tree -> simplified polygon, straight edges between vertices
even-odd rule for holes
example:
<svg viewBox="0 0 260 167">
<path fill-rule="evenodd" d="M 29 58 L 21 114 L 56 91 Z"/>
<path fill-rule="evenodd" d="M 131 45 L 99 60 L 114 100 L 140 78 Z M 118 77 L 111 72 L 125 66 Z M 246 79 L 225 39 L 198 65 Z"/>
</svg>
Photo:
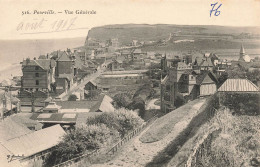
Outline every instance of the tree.
<svg viewBox="0 0 260 167">
<path fill-rule="evenodd" d="M 113 98 L 114 101 L 116 106 L 119 108 L 123 108 L 121 107 L 127 108 L 127 107 L 132 101 L 132 95 L 128 93 L 118 93 L 120 94 L 116 94 Z"/>
<path fill-rule="evenodd" d="M 78 99 L 76 95 L 73 94 L 69 96 L 68 101 L 76 101 Z"/>
</svg>

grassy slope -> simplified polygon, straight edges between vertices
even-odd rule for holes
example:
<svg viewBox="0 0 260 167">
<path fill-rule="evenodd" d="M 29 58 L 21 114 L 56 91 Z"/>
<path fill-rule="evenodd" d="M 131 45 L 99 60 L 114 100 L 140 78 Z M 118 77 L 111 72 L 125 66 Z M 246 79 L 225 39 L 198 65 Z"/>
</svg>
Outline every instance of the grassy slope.
<svg viewBox="0 0 260 167">
<path fill-rule="evenodd" d="M 170 133 L 176 124 L 177 123 L 186 115 L 191 111 L 189 110 L 194 110 L 194 104 L 198 103 L 202 99 L 198 99 L 193 101 L 165 115 L 157 120 L 155 124 L 140 138 L 140 142 L 141 141 L 145 143 L 149 143 L 158 141 L 162 139 L 168 134 Z M 200 109 L 198 108 L 197 108 L 195 109 Z"/>
<path fill-rule="evenodd" d="M 167 166 L 167 165 L 171 160 L 179 151 L 185 144 L 189 139 L 194 137 L 197 133 L 201 126 L 203 126 L 206 122 L 210 120 L 214 114 L 214 112 L 213 107 L 217 107 L 218 103 L 217 100 L 217 96 L 210 96 L 206 101 L 200 108 L 196 115 L 195 116 L 191 118 L 191 120 L 178 135 L 174 138 L 172 140 L 165 148 L 154 157 L 153 156 L 153 160 L 149 162 L 146 166 L 147 167 Z"/>
<path fill-rule="evenodd" d="M 247 115 L 239 116 L 234 116 L 227 110 L 220 110 L 215 118 L 215 122 L 222 130 L 219 135 L 211 140 L 205 142 L 202 148 L 200 148 L 199 152 L 196 156 L 196 161 L 193 162 L 193 165 L 200 166 L 223 166 L 227 167 L 242 166 L 255 166 L 260 166 L 260 158 L 259 154 L 260 150 L 260 139 L 259 141 L 260 133 L 259 129 L 260 127 L 260 116 L 245 116 Z"/>
</svg>

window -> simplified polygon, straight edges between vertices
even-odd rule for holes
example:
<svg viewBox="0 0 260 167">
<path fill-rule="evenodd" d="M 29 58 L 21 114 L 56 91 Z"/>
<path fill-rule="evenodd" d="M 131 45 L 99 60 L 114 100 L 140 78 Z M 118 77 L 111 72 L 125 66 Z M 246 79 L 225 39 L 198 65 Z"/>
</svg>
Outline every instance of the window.
<svg viewBox="0 0 260 167">
<path fill-rule="evenodd" d="M 39 67 L 37 66 L 35 66 L 35 70 L 39 70 Z"/>
<path fill-rule="evenodd" d="M 36 82 L 36 85 L 39 85 L 39 80 L 36 80 L 35 84 Z"/>
<path fill-rule="evenodd" d="M 193 79 L 193 76 L 191 76 L 191 79 Z"/>
<path fill-rule="evenodd" d="M 189 78 L 185 75 L 184 78 L 186 80 Z"/>
<path fill-rule="evenodd" d="M 35 73 L 35 77 L 39 77 L 39 73 Z"/>
</svg>

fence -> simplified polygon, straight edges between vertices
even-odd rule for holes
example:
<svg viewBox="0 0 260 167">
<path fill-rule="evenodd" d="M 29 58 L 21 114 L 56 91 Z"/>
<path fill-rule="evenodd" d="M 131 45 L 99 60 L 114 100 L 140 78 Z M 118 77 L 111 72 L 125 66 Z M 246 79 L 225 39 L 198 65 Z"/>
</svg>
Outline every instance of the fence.
<svg viewBox="0 0 260 167">
<path fill-rule="evenodd" d="M 95 150 L 89 153 L 83 154 L 82 154 L 76 157 L 61 163 L 54 166 L 52 167 L 68 167 L 74 165 L 72 166 L 76 166 L 80 165 L 80 163 L 83 158 L 93 156 L 99 154 L 100 152 L 99 150 Z"/>
<path fill-rule="evenodd" d="M 108 154 L 112 152 L 113 155 L 118 149 L 119 148 L 123 145 L 128 141 L 134 137 L 134 136 L 140 132 L 149 125 L 157 119 L 157 115 L 156 115 L 150 119 L 143 124 L 139 127 L 134 130 L 127 135 L 104 154 Z M 81 160 L 82 160 L 86 157 L 90 157 L 95 156 L 101 154 L 100 150 L 95 150 L 89 153 L 83 154 L 82 154 L 76 157 L 59 164 L 58 164 L 52 167 L 69 167 L 73 165 L 73 167 L 75 167 L 80 166 Z"/>
<path fill-rule="evenodd" d="M 143 124 L 138 128 L 134 130 L 130 133 L 127 135 L 121 140 L 110 149 L 106 154 L 108 154 L 112 152 L 114 154 L 118 149 L 119 148 L 125 143 L 131 139 L 137 134 L 143 130 L 145 128 L 151 123 L 157 119 L 157 115 L 156 115 L 150 119 L 145 123 Z"/>
</svg>

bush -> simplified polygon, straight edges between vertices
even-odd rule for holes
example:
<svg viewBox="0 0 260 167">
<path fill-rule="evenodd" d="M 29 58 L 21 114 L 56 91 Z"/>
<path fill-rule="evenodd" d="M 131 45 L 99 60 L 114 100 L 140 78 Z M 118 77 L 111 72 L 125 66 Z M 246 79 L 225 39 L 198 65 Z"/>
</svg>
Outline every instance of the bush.
<svg viewBox="0 0 260 167">
<path fill-rule="evenodd" d="M 131 131 L 143 124 L 143 120 L 135 113 L 133 111 L 122 108 L 118 110 L 117 111 L 108 113 L 106 112 L 103 113 L 94 117 L 92 117 L 87 120 L 87 124 L 89 125 L 93 125 L 104 124 L 109 128 L 118 131 L 120 136 L 123 137 Z"/>
<path fill-rule="evenodd" d="M 251 115 L 259 115 L 260 113 L 260 107 L 259 103 L 260 99 L 260 94 L 241 93 L 227 93 L 221 97 L 223 98 L 222 103 L 222 104 L 230 109 L 234 111 L 233 115 L 234 114 Z"/>
<path fill-rule="evenodd" d="M 183 105 L 184 103 L 185 105 L 185 100 L 183 96 L 184 95 L 182 95 L 178 93 L 177 95 L 174 103 L 177 108 Z"/>
<path fill-rule="evenodd" d="M 94 125 L 86 126 L 86 125 L 76 129 L 77 130 L 72 130 L 66 134 L 63 138 L 63 139 L 55 148 L 52 152 L 47 158 L 45 162 L 45 166 L 50 166 L 63 162 L 67 160 L 75 157 L 79 154 L 81 154 L 95 150 L 100 149 L 102 146 L 107 145 L 116 141 L 119 137 L 119 136 L 118 132 L 114 131 L 112 131 L 107 127 L 103 124 L 98 124 L 100 125 Z"/>
<path fill-rule="evenodd" d="M 77 96 L 73 94 L 69 96 L 68 101 L 76 101 L 77 100 Z"/>
</svg>

